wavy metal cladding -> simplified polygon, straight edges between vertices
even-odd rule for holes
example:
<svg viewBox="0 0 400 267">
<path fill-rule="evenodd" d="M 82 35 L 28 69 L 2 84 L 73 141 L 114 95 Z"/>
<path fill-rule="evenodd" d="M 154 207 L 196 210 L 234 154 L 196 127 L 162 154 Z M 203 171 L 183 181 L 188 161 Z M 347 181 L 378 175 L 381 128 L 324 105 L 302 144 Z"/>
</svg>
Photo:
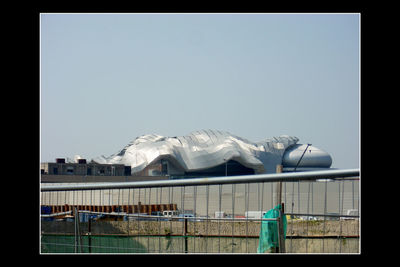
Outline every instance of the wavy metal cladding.
<svg viewBox="0 0 400 267">
<path fill-rule="evenodd" d="M 198 171 L 218 166 L 230 160 L 234 160 L 246 167 L 254 169 L 256 174 L 265 173 L 274 173 L 277 164 L 281 164 L 285 149 L 297 143 L 299 139 L 297 137 L 284 135 L 254 143 L 242 138 L 223 131 L 209 130 L 194 131 L 187 136 L 169 137 L 154 134 L 144 135 L 137 138 L 126 146 L 119 152 L 108 157 L 101 156 L 92 160 L 97 163 L 120 164 L 131 166 L 132 173 L 139 172 L 152 163 L 162 159 L 166 159 L 180 167 L 185 171 Z"/>
</svg>

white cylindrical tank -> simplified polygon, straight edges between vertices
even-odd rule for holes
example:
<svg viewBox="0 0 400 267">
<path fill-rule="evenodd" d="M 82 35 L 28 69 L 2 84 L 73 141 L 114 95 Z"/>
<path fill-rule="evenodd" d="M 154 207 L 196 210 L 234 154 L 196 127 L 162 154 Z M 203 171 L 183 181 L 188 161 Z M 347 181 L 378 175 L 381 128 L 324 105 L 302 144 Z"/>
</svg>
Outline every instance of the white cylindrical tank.
<svg viewBox="0 0 400 267">
<path fill-rule="evenodd" d="M 298 167 L 304 167 L 325 168 L 329 168 L 332 163 L 332 159 L 330 155 L 326 152 L 312 145 L 307 147 L 307 144 L 297 144 L 288 148 L 283 155 L 282 164 L 285 167 L 296 167 L 304 152 L 304 155 L 299 164 Z M 307 148 L 307 151 L 303 152 Z"/>
</svg>

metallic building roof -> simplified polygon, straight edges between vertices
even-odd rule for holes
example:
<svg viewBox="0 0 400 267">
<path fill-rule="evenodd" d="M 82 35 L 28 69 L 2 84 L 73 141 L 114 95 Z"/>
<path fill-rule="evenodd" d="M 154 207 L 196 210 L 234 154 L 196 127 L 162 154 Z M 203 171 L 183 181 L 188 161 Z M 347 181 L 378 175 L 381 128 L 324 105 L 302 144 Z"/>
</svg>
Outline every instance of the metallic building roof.
<svg viewBox="0 0 400 267">
<path fill-rule="evenodd" d="M 167 137 L 155 134 L 142 135 L 131 142 L 117 153 L 107 157 L 102 156 L 92 160 L 97 163 L 120 164 L 130 165 L 133 173 L 138 172 L 142 170 L 150 164 L 161 159 L 168 159 L 186 171 L 195 171 L 202 170 L 220 165 L 230 160 L 234 160 L 246 167 L 254 169 L 256 173 L 274 173 L 276 170 L 276 165 L 281 164 L 284 153 L 287 148 L 296 144 L 299 139 L 293 136 L 284 135 L 267 139 L 257 142 L 253 142 L 224 131 L 210 130 L 203 130 L 199 131 L 195 131 L 185 136 Z"/>
</svg>

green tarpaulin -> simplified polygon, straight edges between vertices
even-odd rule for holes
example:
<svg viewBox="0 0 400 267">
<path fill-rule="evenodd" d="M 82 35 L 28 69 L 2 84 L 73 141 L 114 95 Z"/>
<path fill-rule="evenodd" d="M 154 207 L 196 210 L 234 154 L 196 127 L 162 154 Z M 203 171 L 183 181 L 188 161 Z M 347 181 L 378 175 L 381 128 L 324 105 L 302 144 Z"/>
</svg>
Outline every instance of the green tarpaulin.
<svg viewBox="0 0 400 267">
<path fill-rule="evenodd" d="M 273 248 L 279 247 L 279 243 L 278 226 L 277 221 L 262 221 L 261 226 L 259 240 L 259 244 L 257 249 L 257 253 L 262 253 L 269 252 Z M 279 213 L 281 209 L 281 204 L 279 204 L 267 212 L 263 217 L 264 219 L 279 218 Z M 286 216 L 282 216 L 283 226 L 284 238 L 286 238 L 286 231 L 287 223 Z"/>
</svg>

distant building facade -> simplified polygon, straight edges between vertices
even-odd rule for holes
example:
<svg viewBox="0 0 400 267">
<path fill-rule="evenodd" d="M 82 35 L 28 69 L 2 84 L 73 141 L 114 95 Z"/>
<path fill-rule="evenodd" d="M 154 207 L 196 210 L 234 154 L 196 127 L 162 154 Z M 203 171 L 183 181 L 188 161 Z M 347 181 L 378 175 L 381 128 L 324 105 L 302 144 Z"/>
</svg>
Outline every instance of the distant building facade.
<svg viewBox="0 0 400 267">
<path fill-rule="evenodd" d="M 79 159 L 77 163 L 66 163 L 64 159 L 56 159 L 56 162 L 51 162 L 41 163 L 41 174 L 58 175 L 64 175 L 97 176 L 131 176 L 131 167 L 120 164 L 100 164 L 92 162 L 87 164 L 85 159 Z"/>
<path fill-rule="evenodd" d="M 297 144 L 299 139 L 294 136 L 283 135 L 255 142 L 233 135 L 227 132 L 212 130 L 194 131 L 186 136 L 166 137 L 154 134 L 142 135 L 131 142 L 118 152 L 108 157 L 103 156 L 92 159 L 90 163 L 86 163 L 86 159 L 75 158 L 73 163 L 66 163 L 64 159 L 56 159 L 56 163 L 42 163 L 42 173 L 50 175 L 110 176 L 154 177 L 185 178 L 245 175 L 268 173 L 275 173 L 278 165 L 282 167 L 282 172 L 321 170 L 329 169 L 332 163 L 332 158 L 328 153 L 310 144 Z"/>
</svg>

